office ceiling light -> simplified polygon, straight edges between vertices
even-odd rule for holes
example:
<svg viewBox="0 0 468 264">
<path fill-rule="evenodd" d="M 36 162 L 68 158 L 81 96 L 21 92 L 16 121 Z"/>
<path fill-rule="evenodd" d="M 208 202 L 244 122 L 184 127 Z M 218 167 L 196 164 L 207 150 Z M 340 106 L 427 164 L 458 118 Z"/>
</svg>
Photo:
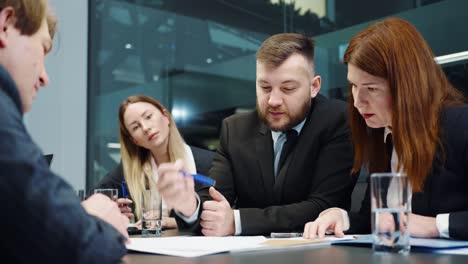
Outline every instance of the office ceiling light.
<svg viewBox="0 0 468 264">
<path fill-rule="evenodd" d="M 464 51 L 462 52 L 454 53 L 446 55 L 435 57 L 435 61 L 439 64 L 441 65 L 453 62 L 464 60 L 468 60 L 468 51 Z"/>
<path fill-rule="evenodd" d="M 107 147 L 111 149 L 120 149 L 120 143 L 107 143 Z"/>
<path fill-rule="evenodd" d="M 188 114 L 186 109 L 181 107 L 173 107 L 172 111 L 172 115 L 174 119 L 178 120 L 182 120 L 187 118 Z"/>
</svg>

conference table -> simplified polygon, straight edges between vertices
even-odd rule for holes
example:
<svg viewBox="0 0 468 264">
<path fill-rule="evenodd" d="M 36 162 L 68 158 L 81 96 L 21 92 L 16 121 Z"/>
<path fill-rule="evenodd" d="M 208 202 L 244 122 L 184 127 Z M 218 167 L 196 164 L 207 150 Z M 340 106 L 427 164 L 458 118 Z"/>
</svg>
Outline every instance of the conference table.
<svg viewBox="0 0 468 264">
<path fill-rule="evenodd" d="M 466 264 L 468 261 L 468 256 L 459 255 L 437 254 L 416 252 L 412 252 L 409 256 L 404 256 L 396 254 L 380 255 L 374 254 L 371 248 L 339 245 L 340 246 L 316 246 L 312 247 L 308 246 L 296 246 L 267 250 L 240 252 L 229 252 L 193 258 L 188 258 L 149 254 L 137 252 L 128 252 L 124 259 L 124 263 L 136 263 L 185 264 L 212 264 L 216 263 L 225 264 L 238 264 L 243 263 L 266 264 L 274 264 L 319 263 L 356 263 L 360 264 L 367 263 L 400 263 L 423 264 L 438 263 L 457 264 L 455 263 Z M 163 236 L 167 236 L 184 235 L 176 230 L 165 230 Z"/>
</svg>

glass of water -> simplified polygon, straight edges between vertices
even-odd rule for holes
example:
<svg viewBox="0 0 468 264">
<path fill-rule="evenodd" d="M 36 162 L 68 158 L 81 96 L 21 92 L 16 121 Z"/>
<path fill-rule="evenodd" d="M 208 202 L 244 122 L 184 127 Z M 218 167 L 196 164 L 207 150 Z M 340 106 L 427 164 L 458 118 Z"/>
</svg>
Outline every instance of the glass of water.
<svg viewBox="0 0 468 264">
<path fill-rule="evenodd" d="M 409 192 L 408 179 L 406 173 L 373 173 L 371 176 L 371 198 L 373 249 L 375 253 L 396 253 L 408 255 L 410 251 L 408 224 L 409 216 Z"/>
<path fill-rule="evenodd" d="M 162 202 L 160 194 L 158 190 L 151 189 L 153 190 L 146 190 L 142 192 L 141 203 L 142 201 L 141 221 L 142 219 L 142 237 L 156 236 L 160 236 L 162 233 L 162 226 L 161 222 L 162 218 Z"/>
<path fill-rule="evenodd" d="M 108 188 L 106 189 L 96 189 L 94 190 L 94 194 L 100 193 L 109 197 L 111 200 L 116 201 L 118 198 L 118 189 Z"/>
</svg>

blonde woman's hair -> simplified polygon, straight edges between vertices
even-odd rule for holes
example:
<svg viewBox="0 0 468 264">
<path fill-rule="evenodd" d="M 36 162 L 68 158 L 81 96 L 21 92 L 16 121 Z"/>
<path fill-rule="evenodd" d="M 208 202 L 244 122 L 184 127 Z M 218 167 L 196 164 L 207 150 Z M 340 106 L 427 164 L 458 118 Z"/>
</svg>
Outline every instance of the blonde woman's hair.
<svg viewBox="0 0 468 264">
<path fill-rule="evenodd" d="M 124 100 L 120 106 L 119 111 L 119 132 L 121 148 L 121 153 L 124 177 L 135 206 L 135 215 L 141 220 L 141 194 L 143 190 L 156 188 L 156 183 L 153 177 L 153 170 L 151 164 L 151 151 L 135 144 L 129 132 L 126 128 L 124 122 L 124 114 L 128 106 L 133 103 L 144 102 L 154 105 L 161 113 L 169 119 L 168 152 L 170 162 L 175 162 L 177 159 L 188 160 L 185 148 L 186 145 L 169 112 L 160 102 L 148 96 L 142 95 L 133 95 Z"/>
</svg>

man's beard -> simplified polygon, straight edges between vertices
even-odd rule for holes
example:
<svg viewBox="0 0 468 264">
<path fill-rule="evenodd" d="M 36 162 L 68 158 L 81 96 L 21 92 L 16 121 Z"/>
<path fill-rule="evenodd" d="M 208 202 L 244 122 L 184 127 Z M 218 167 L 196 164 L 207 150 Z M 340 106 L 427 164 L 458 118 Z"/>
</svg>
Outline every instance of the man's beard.
<svg viewBox="0 0 468 264">
<path fill-rule="evenodd" d="M 267 119 L 269 110 L 278 110 L 275 108 L 267 107 L 265 110 L 261 108 L 257 99 L 256 105 L 259 119 L 267 125 L 272 131 L 279 132 L 287 131 L 291 129 L 300 123 L 305 119 L 309 112 L 311 104 L 311 99 L 303 102 L 302 106 L 299 113 L 295 115 L 291 115 L 288 108 L 286 114 L 290 121 L 280 126 L 273 126 L 271 122 Z"/>
</svg>

